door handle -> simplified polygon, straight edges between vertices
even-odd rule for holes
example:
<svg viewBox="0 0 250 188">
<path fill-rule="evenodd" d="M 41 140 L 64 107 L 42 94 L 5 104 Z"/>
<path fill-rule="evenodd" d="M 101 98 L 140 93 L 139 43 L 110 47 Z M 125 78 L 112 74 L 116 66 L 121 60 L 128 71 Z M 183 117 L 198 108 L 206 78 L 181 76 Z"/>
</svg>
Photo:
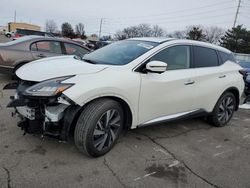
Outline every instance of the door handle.
<svg viewBox="0 0 250 188">
<path fill-rule="evenodd" d="M 40 54 L 38 55 L 36 56 L 42 58 L 46 57 L 44 54 Z"/>
<path fill-rule="evenodd" d="M 185 81 L 185 85 L 191 85 L 195 83 L 195 81 L 189 80 L 186 82 Z"/>
<path fill-rule="evenodd" d="M 225 78 L 227 76 L 225 75 L 220 75 L 219 78 Z"/>
</svg>

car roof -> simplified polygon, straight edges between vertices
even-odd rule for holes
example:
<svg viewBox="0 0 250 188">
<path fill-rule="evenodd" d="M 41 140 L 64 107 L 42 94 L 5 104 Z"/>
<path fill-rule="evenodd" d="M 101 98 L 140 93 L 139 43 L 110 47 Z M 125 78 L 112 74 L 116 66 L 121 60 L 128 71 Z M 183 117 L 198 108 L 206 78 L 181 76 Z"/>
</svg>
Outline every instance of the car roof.
<svg viewBox="0 0 250 188">
<path fill-rule="evenodd" d="M 62 42 L 66 42 L 70 43 L 75 44 L 84 48 L 86 48 L 84 49 L 91 51 L 88 48 L 82 45 L 81 45 L 75 41 L 67 39 L 54 37 L 38 36 L 34 35 L 30 35 L 28 36 L 24 36 L 12 41 L 5 43 L 5 46 L 14 45 L 21 43 L 28 43 L 26 42 L 30 43 L 41 40 L 55 41 Z"/>
<path fill-rule="evenodd" d="M 229 50 L 220 46 L 215 45 L 207 42 L 203 42 L 199 41 L 184 39 L 179 39 L 163 37 L 142 37 L 140 38 L 136 38 L 126 39 L 129 40 L 133 40 L 142 41 L 153 42 L 161 44 L 163 43 L 167 43 L 171 42 L 171 44 L 177 44 L 179 43 L 191 45 L 195 45 L 203 47 L 211 48 L 227 53 L 231 53 L 229 54 L 233 53 Z"/>
<path fill-rule="evenodd" d="M 139 38 L 140 37 L 136 38 L 131 38 L 126 40 L 144 41 L 151 42 L 160 43 L 158 44 L 162 43 L 167 42 L 171 40 L 175 40 L 174 38 L 160 37 L 143 37 Z"/>
</svg>

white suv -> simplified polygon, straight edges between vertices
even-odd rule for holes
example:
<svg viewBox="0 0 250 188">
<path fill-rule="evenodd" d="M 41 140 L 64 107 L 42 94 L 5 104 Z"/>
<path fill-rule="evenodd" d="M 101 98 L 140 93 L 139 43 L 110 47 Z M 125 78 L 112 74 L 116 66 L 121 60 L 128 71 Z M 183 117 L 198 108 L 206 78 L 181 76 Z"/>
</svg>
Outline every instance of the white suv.
<svg viewBox="0 0 250 188">
<path fill-rule="evenodd" d="M 20 80 L 17 89 L 17 93 L 8 106 L 14 107 L 21 120 L 18 125 L 28 133 L 38 133 L 53 136 L 63 140 L 67 140 L 71 132 L 74 137 L 75 143 L 78 149 L 92 156 L 96 157 L 107 153 L 114 145 L 124 129 L 138 127 L 198 114 L 206 115 L 210 123 L 216 126 L 224 126 L 230 121 L 241 100 L 244 87 L 244 81 L 239 71 L 241 67 L 235 63 L 235 59 L 230 51 L 221 47 L 198 41 L 155 38 L 137 38 L 117 42 L 86 55 L 82 59 L 72 56 L 68 56 L 48 58 L 32 62 L 21 67 L 16 73 Z M 13 84 L 5 86 L 5 89 L 13 88 Z"/>
</svg>

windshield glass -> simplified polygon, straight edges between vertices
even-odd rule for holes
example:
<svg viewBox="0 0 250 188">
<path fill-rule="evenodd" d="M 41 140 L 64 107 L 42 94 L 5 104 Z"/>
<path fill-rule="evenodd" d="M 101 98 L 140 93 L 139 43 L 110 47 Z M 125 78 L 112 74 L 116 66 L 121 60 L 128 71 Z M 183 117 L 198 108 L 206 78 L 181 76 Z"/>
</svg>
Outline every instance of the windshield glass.
<svg viewBox="0 0 250 188">
<path fill-rule="evenodd" d="M 158 45 L 159 44 L 154 42 L 138 41 L 131 41 L 128 40 L 124 41 L 119 41 L 104 47 L 91 53 L 84 56 L 83 59 L 84 60 L 91 63 L 98 64 L 119 65 L 124 65 L 129 63 L 154 47 Z"/>
</svg>

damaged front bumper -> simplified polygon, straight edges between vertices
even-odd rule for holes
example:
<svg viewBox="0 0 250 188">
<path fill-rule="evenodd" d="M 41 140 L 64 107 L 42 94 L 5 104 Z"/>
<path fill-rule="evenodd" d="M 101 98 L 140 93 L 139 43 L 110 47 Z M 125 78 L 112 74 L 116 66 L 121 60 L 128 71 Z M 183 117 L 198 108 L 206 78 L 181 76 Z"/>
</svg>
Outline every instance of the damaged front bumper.
<svg viewBox="0 0 250 188">
<path fill-rule="evenodd" d="M 78 115 L 81 108 L 79 105 L 77 105 L 72 101 L 62 94 L 59 96 L 49 97 L 27 96 L 22 94 L 24 90 L 31 86 L 26 83 L 17 84 L 16 95 L 11 97 L 11 100 L 7 107 L 15 109 L 13 115 L 16 115 L 20 120 L 17 125 L 26 133 L 35 134 L 40 134 L 45 135 L 52 136 L 64 141 L 68 140 L 69 135 L 72 127 L 73 127 Z M 6 87 L 4 89 L 15 89 Z"/>
</svg>

